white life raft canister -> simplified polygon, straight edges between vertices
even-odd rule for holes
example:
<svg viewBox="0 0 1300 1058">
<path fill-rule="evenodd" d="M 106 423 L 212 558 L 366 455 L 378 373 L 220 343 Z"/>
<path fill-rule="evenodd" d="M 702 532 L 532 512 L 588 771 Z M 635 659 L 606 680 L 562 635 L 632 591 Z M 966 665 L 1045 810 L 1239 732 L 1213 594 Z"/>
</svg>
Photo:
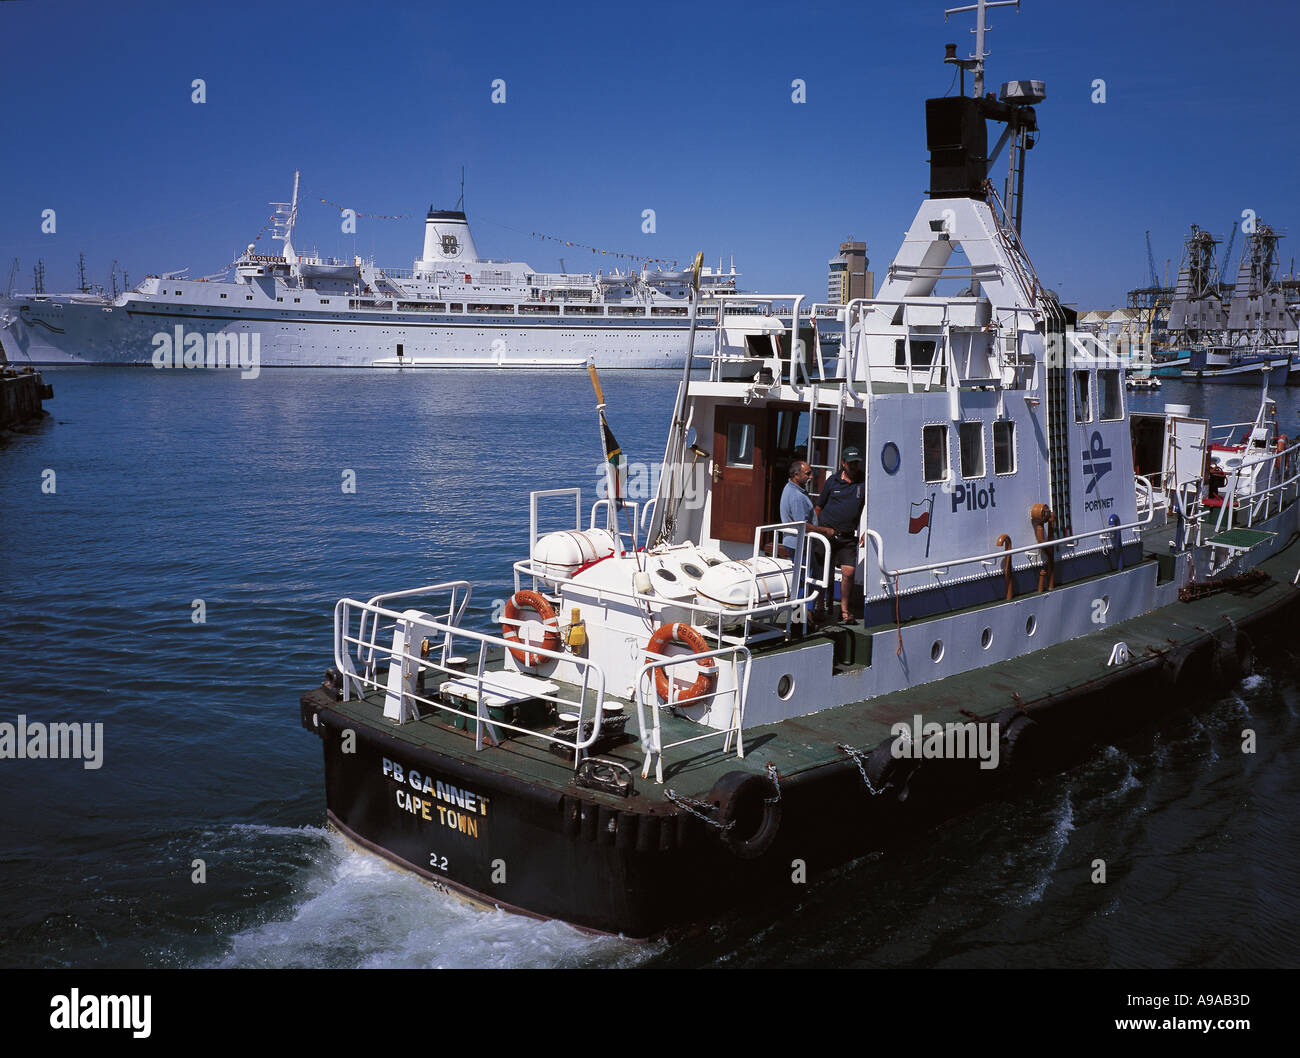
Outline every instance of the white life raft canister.
<svg viewBox="0 0 1300 1058">
<path fill-rule="evenodd" d="M 542 579 L 552 586 L 556 583 L 553 579 L 572 577 L 576 571 L 614 553 L 615 543 L 613 536 L 605 530 L 597 528 L 583 531 L 565 530 L 550 533 L 540 538 L 535 544 L 532 557 Z"/>
<path fill-rule="evenodd" d="M 726 610 L 737 610 L 784 601 L 790 597 L 791 564 L 768 556 L 758 556 L 757 558 L 730 561 L 708 568 L 697 582 L 698 595 Z"/>
</svg>

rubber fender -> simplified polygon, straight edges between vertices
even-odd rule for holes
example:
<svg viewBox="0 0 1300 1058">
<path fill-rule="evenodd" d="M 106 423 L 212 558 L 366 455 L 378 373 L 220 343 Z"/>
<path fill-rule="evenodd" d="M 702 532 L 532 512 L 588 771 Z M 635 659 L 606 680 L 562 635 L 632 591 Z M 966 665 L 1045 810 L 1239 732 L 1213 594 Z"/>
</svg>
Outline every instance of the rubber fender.
<svg viewBox="0 0 1300 1058">
<path fill-rule="evenodd" d="M 1164 656 L 1160 671 L 1161 680 L 1166 686 L 1173 688 L 1178 687 L 1191 652 L 1184 648 L 1171 651 Z"/>
<path fill-rule="evenodd" d="M 1190 690 L 1214 673 L 1214 659 L 1217 648 L 1215 643 L 1204 643 L 1193 647 L 1184 647 L 1173 650 L 1167 655 L 1161 670 L 1162 678 L 1166 685 L 1181 691 Z"/>
<path fill-rule="evenodd" d="M 658 849 L 662 852 L 670 852 L 675 846 L 677 824 L 680 819 L 680 815 L 664 816 L 660 819 Z"/>
<path fill-rule="evenodd" d="M 1041 758 L 1042 748 L 1042 730 L 1036 722 L 1022 711 L 1013 709 L 999 714 L 1000 761 L 998 766 L 1015 775 L 1031 772 Z M 1015 715 L 1007 717 L 1004 724 L 1002 719 L 1008 712 Z"/>
<path fill-rule="evenodd" d="M 673 831 L 675 849 L 686 849 L 693 843 L 694 829 L 700 823 L 688 813 L 678 814 Z"/>
<path fill-rule="evenodd" d="M 621 850 L 628 851 L 637 848 L 639 826 L 643 817 L 633 813 L 617 811 L 615 841 L 616 847 Z"/>
<path fill-rule="evenodd" d="M 584 840 L 593 842 L 597 840 L 597 832 L 599 821 L 599 806 L 593 803 L 581 802 L 580 810 L 581 822 L 581 834 Z"/>
<path fill-rule="evenodd" d="M 581 829 L 580 822 L 580 802 L 572 798 L 562 797 L 563 827 L 566 836 L 572 838 L 578 837 Z"/>
<path fill-rule="evenodd" d="M 1227 633 L 1217 638 L 1212 659 L 1212 674 L 1216 684 L 1224 688 L 1232 687 L 1254 671 L 1254 651 L 1249 636 L 1240 631 Z"/>
<path fill-rule="evenodd" d="M 714 785 L 706 799 L 718 806 L 718 821 L 725 828 L 718 831 L 724 844 L 734 853 L 744 859 L 756 859 L 768 851 L 776 840 L 782 819 L 782 808 L 772 781 L 765 775 L 734 771 L 724 775 Z"/>
<path fill-rule="evenodd" d="M 918 766 L 918 760 L 906 757 L 895 757 L 892 751 L 895 739 L 892 737 L 880 743 L 869 755 L 865 765 L 867 775 L 876 791 L 891 791 L 894 799 L 901 803 L 907 800 L 910 793 L 910 781 Z"/>
<path fill-rule="evenodd" d="M 619 810 L 603 805 L 599 805 L 597 812 L 598 821 L 596 835 L 597 843 L 601 845 L 612 846 L 616 843 Z"/>
<path fill-rule="evenodd" d="M 637 852 L 646 853 L 658 851 L 660 836 L 660 817 L 653 815 L 639 816 L 637 823 L 635 844 Z"/>
</svg>

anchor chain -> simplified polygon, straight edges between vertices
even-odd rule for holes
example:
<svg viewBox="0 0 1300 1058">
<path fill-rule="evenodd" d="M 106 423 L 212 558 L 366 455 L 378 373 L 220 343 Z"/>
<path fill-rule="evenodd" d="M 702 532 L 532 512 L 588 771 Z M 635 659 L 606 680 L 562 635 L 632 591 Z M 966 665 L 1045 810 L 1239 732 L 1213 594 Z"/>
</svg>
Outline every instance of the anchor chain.
<svg viewBox="0 0 1300 1058">
<path fill-rule="evenodd" d="M 734 820 L 725 824 L 717 821 L 704 813 L 712 810 L 712 806 L 675 793 L 672 788 L 667 788 L 664 793 L 667 799 L 697 818 L 709 825 L 723 831 L 730 830 L 735 824 Z"/>
</svg>

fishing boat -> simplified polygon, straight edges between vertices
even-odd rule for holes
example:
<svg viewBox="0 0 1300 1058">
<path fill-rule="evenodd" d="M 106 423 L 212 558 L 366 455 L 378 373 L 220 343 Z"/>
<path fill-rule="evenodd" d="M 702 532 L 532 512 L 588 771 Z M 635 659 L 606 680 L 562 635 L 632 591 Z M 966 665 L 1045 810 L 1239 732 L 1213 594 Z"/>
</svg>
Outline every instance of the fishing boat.
<svg viewBox="0 0 1300 1058">
<path fill-rule="evenodd" d="M 783 341 L 780 311 L 724 312 L 711 344 L 688 355 L 669 427 L 657 494 L 643 505 L 620 498 L 618 455 L 596 373 L 597 424 L 609 459 L 605 496 L 572 487 L 530 491 L 527 524 L 498 626 L 470 626 L 471 583 L 456 577 L 338 600 L 334 610 L 332 663 L 321 685 L 300 698 L 301 724 L 322 741 L 327 820 L 352 842 L 474 902 L 642 939 L 710 920 L 743 902 L 791 898 L 810 880 L 876 846 L 884 834 L 1016 789 L 1112 722 L 1127 722 L 1157 701 L 1190 701 L 1198 688 L 1229 685 L 1252 667 L 1254 630 L 1297 601 L 1297 448 L 1282 436 L 1266 389 L 1255 420 L 1218 430 L 1181 407 L 1142 415 L 1126 407 L 1125 362 L 1072 328 L 1073 314 L 1042 284 L 1018 233 L 1025 151 L 1034 138 L 1041 82 L 1009 82 L 997 98 L 983 93 L 984 0 L 974 58 L 947 57 L 963 72 L 963 94 L 926 101 L 931 184 L 877 295 L 842 307 L 843 337 L 834 357 L 808 354 L 792 332 L 802 305 L 795 295 Z M 780 497 L 806 461 L 826 526 L 780 518 Z M 988 179 L 987 120 L 1006 123 L 1011 153 L 1005 196 Z"/>
</svg>

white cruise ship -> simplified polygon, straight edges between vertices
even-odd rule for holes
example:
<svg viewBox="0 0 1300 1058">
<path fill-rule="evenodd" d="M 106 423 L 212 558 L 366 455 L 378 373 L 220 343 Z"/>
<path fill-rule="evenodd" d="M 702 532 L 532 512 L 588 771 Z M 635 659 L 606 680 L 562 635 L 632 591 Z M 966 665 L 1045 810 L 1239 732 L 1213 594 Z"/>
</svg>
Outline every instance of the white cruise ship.
<svg viewBox="0 0 1300 1058">
<path fill-rule="evenodd" d="M 299 181 L 296 173 L 292 202 L 277 203 L 272 236 L 283 244 L 281 255 L 257 255 L 252 243 L 233 264 L 234 281 L 150 276 L 133 289 L 114 298 L 86 294 L 17 296 L 0 300 L 0 359 L 22 364 L 132 364 L 186 366 L 241 366 L 254 357 L 260 367 L 511 368 L 574 367 L 590 362 L 610 368 L 673 368 L 684 364 L 689 334 L 689 271 L 632 270 L 578 274 L 538 272 L 523 262 L 480 258 L 464 211 L 429 209 L 422 252 L 411 269 L 381 269 L 358 258 L 345 262 L 297 252 L 293 245 Z M 707 303 L 711 295 L 735 293 L 735 262 L 728 270 L 703 268 L 698 329 L 710 342 L 718 307 Z"/>
</svg>

